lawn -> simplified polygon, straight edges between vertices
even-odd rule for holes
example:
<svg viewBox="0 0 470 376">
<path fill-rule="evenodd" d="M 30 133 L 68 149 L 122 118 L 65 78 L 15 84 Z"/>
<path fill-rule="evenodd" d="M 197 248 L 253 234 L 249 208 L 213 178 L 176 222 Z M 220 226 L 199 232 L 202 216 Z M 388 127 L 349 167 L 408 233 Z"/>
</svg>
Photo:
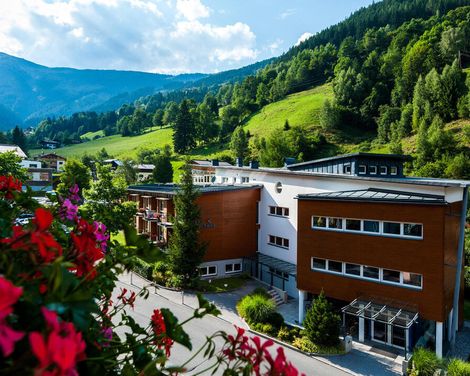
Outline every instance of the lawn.
<svg viewBox="0 0 470 376">
<path fill-rule="evenodd" d="M 206 292 L 214 292 L 216 293 L 228 291 L 240 288 L 246 283 L 249 278 L 245 275 L 235 277 L 218 279 L 206 280 L 201 280 L 199 283 L 199 291 Z"/>
</svg>

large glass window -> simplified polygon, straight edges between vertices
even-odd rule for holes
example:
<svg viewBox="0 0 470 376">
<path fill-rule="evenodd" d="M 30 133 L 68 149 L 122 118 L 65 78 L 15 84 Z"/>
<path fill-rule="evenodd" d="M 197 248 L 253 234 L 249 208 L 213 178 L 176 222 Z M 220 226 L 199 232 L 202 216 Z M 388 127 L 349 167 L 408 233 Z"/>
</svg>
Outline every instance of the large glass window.
<svg viewBox="0 0 470 376">
<path fill-rule="evenodd" d="M 312 267 L 313 269 L 326 270 L 326 261 L 325 259 L 313 258 L 312 261 Z"/>
<path fill-rule="evenodd" d="M 407 272 L 403 272 L 403 284 L 418 287 L 422 287 L 422 276 L 419 274 L 411 273 Z"/>
<path fill-rule="evenodd" d="M 383 225 L 383 231 L 385 234 L 389 234 L 400 235 L 400 227 L 401 227 L 400 223 L 392 222 L 384 222 Z"/>
<path fill-rule="evenodd" d="M 383 275 L 382 277 L 383 281 L 396 283 L 400 283 L 400 272 L 398 271 L 393 270 L 383 269 Z"/>
<path fill-rule="evenodd" d="M 368 266 L 363 266 L 363 277 L 374 279 L 379 279 L 379 268 Z"/>
<path fill-rule="evenodd" d="M 320 217 L 314 216 L 313 219 L 313 227 L 325 228 L 326 226 L 326 217 Z"/>
<path fill-rule="evenodd" d="M 328 227 L 331 228 L 338 229 L 342 229 L 342 219 L 340 218 L 328 218 Z"/>
<path fill-rule="evenodd" d="M 404 226 L 404 234 L 405 236 L 422 237 L 422 225 L 420 224 L 413 224 L 405 223 Z"/>
<path fill-rule="evenodd" d="M 328 270 L 334 272 L 338 273 L 342 273 L 342 262 L 335 261 L 331 260 L 329 260 L 328 263 Z"/>
<path fill-rule="evenodd" d="M 380 228 L 379 221 L 375 221 L 365 220 L 363 222 L 363 231 L 368 232 L 378 233 L 380 230 Z"/>
<path fill-rule="evenodd" d="M 361 229 L 361 221 L 356 219 L 346 219 L 346 229 L 352 231 L 360 231 Z"/>
<path fill-rule="evenodd" d="M 361 266 L 357 264 L 347 263 L 345 265 L 345 273 L 351 275 L 360 276 L 361 272 Z"/>
</svg>

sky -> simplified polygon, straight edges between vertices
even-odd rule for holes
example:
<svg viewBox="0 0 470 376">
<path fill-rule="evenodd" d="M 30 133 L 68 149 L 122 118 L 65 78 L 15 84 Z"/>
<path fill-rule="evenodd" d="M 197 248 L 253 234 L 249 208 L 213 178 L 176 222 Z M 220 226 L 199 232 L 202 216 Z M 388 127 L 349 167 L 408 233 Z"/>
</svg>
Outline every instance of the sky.
<svg viewBox="0 0 470 376">
<path fill-rule="evenodd" d="M 201 72 L 212 73 L 241 67 L 274 56 L 278 56 L 303 39 L 325 28 L 342 20 L 361 7 L 371 4 L 373 0 L 166 0 L 0 0 L 0 51 L 51 67 L 62 67 L 130 70 L 172 74 Z"/>
</svg>

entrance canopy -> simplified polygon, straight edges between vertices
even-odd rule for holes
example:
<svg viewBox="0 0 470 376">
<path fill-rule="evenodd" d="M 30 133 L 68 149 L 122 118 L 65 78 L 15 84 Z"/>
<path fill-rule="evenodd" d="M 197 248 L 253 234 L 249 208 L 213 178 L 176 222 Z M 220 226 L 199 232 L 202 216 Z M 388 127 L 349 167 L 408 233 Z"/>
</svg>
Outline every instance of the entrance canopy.
<svg viewBox="0 0 470 376">
<path fill-rule="evenodd" d="M 257 255 L 257 261 L 258 263 L 280 271 L 294 276 L 296 275 L 296 265 L 290 263 L 276 258 L 259 253 Z"/>
<path fill-rule="evenodd" d="M 343 313 L 387 324 L 406 329 L 410 328 L 417 320 L 419 314 L 404 307 L 394 307 L 369 300 L 356 299 L 342 309 Z"/>
</svg>

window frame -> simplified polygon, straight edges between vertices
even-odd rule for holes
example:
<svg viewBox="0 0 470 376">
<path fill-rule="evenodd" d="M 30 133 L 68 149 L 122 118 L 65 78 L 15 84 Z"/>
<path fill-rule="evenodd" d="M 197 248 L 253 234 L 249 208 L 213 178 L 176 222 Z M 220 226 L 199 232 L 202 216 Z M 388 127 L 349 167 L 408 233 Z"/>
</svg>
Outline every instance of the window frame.
<svg viewBox="0 0 470 376">
<path fill-rule="evenodd" d="M 377 171 L 378 171 L 377 165 L 369 165 L 369 174 L 372 175 L 377 175 Z"/>
<path fill-rule="evenodd" d="M 381 176 L 382 175 L 388 175 L 388 166 L 380 166 L 379 171 Z M 381 170 L 384 169 L 384 172 Z"/>
<path fill-rule="evenodd" d="M 363 164 L 362 164 L 358 166 L 358 173 L 359 175 L 363 175 L 367 174 L 367 165 Z"/>
<path fill-rule="evenodd" d="M 390 175 L 394 175 L 394 176 L 398 175 L 398 167 L 396 166 L 391 166 L 390 169 Z"/>
<path fill-rule="evenodd" d="M 268 239 L 267 243 L 268 245 L 280 248 L 289 250 L 290 242 L 288 238 L 285 238 L 278 236 L 270 234 L 268 234 Z M 274 242 L 271 242 L 271 238 L 273 238 Z M 283 245 L 287 242 L 287 246 Z M 278 243 L 278 240 L 280 244 L 276 244 Z"/>
<path fill-rule="evenodd" d="M 240 262 L 236 263 L 229 263 L 225 264 L 225 274 L 231 274 L 238 273 L 242 272 L 242 263 Z M 231 266 L 232 270 L 231 271 L 227 271 L 227 267 L 230 266 Z M 235 265 L 239 265 L 239 270 L 235 270 Z"/>
<path fill-rule="evenodd" d="M 217 265 L 208 265 L 200 267 L 199 268 L 199 273 L 201 277 L 206 277 L 215 276 L 218 274 Z M 215 272 L 214 273 L 210 273 L 209 271 L 211 267 L 215 268 Z M 202 274 L 201 269 L 206 269 L 206 274 Z"/>
</svg>

